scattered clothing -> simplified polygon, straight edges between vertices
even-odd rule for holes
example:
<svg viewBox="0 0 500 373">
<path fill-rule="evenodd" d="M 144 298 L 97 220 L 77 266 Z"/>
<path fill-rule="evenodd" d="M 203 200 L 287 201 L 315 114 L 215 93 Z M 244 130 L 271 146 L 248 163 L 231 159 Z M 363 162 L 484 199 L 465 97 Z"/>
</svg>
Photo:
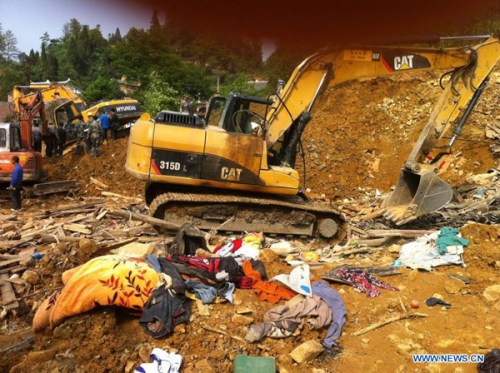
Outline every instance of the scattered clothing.
<svg viewBox="0 0 500 373">
<path fill-rule="evenodd" d="M 346 308 L 344 303 L 338 292 L 331 288 L 329 285 L 322 281 L 317 281 L 312 286 L 312 290 L 313 294 L 319 297 L 328 304 L 332 312 L 333 320 L 327 332 L 327 335 L 322 343 L 326 348 L 330 349 L 334 347 L 338 338 L 340 337 L 342 330 L 347 318 Z"/>
<path fill-rule="evenodd" d="M 200 248 L 208 252 L 208 248 L 205 236 L 207 234 L 196 227 L 186 222 L 177 233 L 168 251 L 170 254 L 195 255 L 196 250 Z"/>
<path fill-rule="evenodd" d="M 395 291 L 399 291 L 399 289 L 383 282 L 379 280 L 364 269 L 351 267 L 342 266 L 324 274 L 323 278 L 329 280 L 342 282 L 351 285 L 356 289 L 367 294 L 370 299 L 380 295 L 381 293 L 378 288 Z"/>
<path fill-rule="evenodd" d="M 222 257 L 232 256 L 241 264 L 244 260 L 251 259 L 258 259 L 260 250 L 262 246 L 263 237 L 262 233 L 250 233 L 241 238 L 234 239 L 228 242 L 223 245 L 218 246 L 214 251 L 214 253 Z"/>
<path fill-rule="evenodd" d="M 190 310 L 188 301 L 185 297 L 177 295 L 171 290 L 161 287 L 154 290 L 151 296 L 145 304 L 143 310 L 140 320 L 140 323 L 146 333 L 158 339 L 166 336 L 172 332 L 176 325 L 189 322 L 190 314 Z"/>
<path fill-rule="evenodd" d="M 224 283 L 218 288 L 207 285 L 195 280 L 186 280 L 185 283 L 187 292 L 194 293 L 196 298 L 201 300 L 203 304 L 207 304 L 215 302 L 217 298 L 223 298 L 233 304 L 233 296 L 235 289 L 235 285 L 232 283 Z"/>
<path fill-rule="evenodd" d="M 448 252 L 448 246 L 458 246 L 456 245 L 469 246 L 469 240 L 462 238 L 459 234 L 459 230 L 455 228 L 445 227 L 441 228 L 439 236 L 435 244 L 438 246 L 438 253 L 442 255 Z"/>
<path fill-rule="evenodd" d="M 260 299 L 263 300 L 268 301 L 273 304 L 278 302 L 282 299 L 288 300 L 294 297 L 296 294 L 295 292 L 283 286 L 274 283 L 263 281 L 261 274 L 258 270 L 254 269 L 251 261 L 244 261 L 242 264 L 242 268 L 244 273 L 246 277 L 251 278 L 252 282 L 252 287 Z"/>
<path fill-rule="evenodd" d="M 158 258 L 158 264 L 161 272 L 169 276 L 172 280 L 172 289 L 178 294 L 184 294 L 186 290 L 186 287 L 183 279 L 181 275 L 175 266 L 165 258 Z M 151 255 L 153 256 L 148 257 L 148 263 L 150 263 L 149 259 L 152 257 L 156 257 L 156 255 Z"/>
<path fill-rule="evenodd" d="M 60 324 L 65 318 L 88 311 L 98 306 L 114 305 L 140 311 L 148 300 L 159 280 L 157 272 L 141 259 L 124 257 L 113 255 L 108 255 L 95 258 L 80 266 L 64 272 L 62 276 L 64 287 L 45 300 L 37 311 L 33 320 L 33 328 L 36 332 L 49 326 L 52 328 Z"/>
<path fill-rule="evenodd" d="M 263 318 L 264 322 L 251 325 L 248 330 L 245 339 L 250 342 L 256 342 L 267 336 L 274 338 L 284 338 L 293 334 L 297 328 L 302 326 L 306 322 L 311 329 L 319 329 L 332 323 L 332 313 L 327 303 L 317 296 L 311 296 L 304 299 L 297 304 L 291 307 L 287 304 L 275 307 L 265 313 Z"/>
<path fill-rule="evenodd" d="M 240 276 L 240 267 L 233 257 L 215 258 L 207 258 L 192 256 L 186 256 L 178 254 L 173 254 L 168 259 L 177 265 L 176 267 L 181 274 L 198 277 L 202 282 L 209 283 L 234 282 L 237 277 Z"/>
<path fill-rule="evenodd" d="M 413 269 L 423 269 L 429 271 L 434 267 L 453 264 L 460 265 L 465 265 L 462 256 L 465 248 L 461 245 L 449 246 L 446 247 L 446 253 L 441 255 L 438 251 L 436 243 L 440 233 L 439 231 L 426 235 L 425 235 L 412 242 L 405 244 L 401 247 L 399 259 L 404 265 Z"/>
<path fill-rule="evenodd" d="M 431 307 L 438 304 L 449 308 L 450 307 L 452 305 L 438 298 L 432 297 L 430 299 L 429 297 L 426 301 L 427 306 Z"/>
<path fill-rule="evenodd" d="M 312 294 L 310 279 L 310 272 L 309 265 L 303 264 L 293 269 L 289 275 L 283 274 L 278 275 L 272 278 L 271 277 L 271 281 L 278 281 L 285 285 L 296 292 L 303 295 L 307 296 L 311 296 Z"/>
</svg>

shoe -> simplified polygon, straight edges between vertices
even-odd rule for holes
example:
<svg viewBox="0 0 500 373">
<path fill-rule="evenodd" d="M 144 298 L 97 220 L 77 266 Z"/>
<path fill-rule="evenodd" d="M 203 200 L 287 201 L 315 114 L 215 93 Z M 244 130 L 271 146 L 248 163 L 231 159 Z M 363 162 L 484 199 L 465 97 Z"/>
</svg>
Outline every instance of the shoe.
<svg viewBox="0 0 500 373">
<path fill-rule="evenodd" d="M 11 211 L 16 212 L 20 212 L 23 210 L 21 209 L 15 209 L 11 208 Z"/>
</svg>

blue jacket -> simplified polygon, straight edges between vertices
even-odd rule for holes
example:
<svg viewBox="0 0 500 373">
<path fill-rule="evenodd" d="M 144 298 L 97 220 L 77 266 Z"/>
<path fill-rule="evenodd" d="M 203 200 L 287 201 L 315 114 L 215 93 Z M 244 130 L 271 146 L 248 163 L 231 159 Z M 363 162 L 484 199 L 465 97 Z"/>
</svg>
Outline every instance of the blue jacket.
<svg viewBox="0 0 500 373">
<path fill-rule="evenodd" d="M 13 171 L 11 181 L 11 186 L 15 187 L 19 187 L 22 186 L 23 176 L 23 168 L 20 164 L 16 164 Z"/>
<path fill-rule="evenodd" d="M 104 129 L 108 129 L 109 127 L 110 122 L 110 118 L 105 114 L 102 114 L 99 118 L 100 123 L 101 121 L 101 128 Z"/>
</svg>

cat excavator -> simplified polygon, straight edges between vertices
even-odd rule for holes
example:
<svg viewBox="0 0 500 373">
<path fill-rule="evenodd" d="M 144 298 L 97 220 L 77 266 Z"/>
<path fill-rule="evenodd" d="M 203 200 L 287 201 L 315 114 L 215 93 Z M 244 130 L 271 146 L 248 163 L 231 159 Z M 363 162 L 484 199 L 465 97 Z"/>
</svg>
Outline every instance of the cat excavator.
<svg viewBox="0 0 500 373">
<path fill-rule="evenodd" d="M 500 44 L 497 39 L 481 36 L 481 42 L 475 46 L 454 48 L 434 48 L 381 46 L 346 49 L 323 50 L 307 58 L 296 67 L 281 93 L 264 98 L 251 97 L 233 93 L 226 97 L 215 97 L 211 99 L 205 120 L 189 114 L 163 111 L 161 120 L 152 120 L 146 112 L 132 128 L 127 151 L 126 169 L 128 173 L 146 183 L 146 200 L 153 216 L 180 224 L 189 222 L 203 229 L 215 229 L 227 231 L 261 231 L 271 234 L 321 238 L 327 241 L 333 241 L 342 237 L 344 218 L 334 207 L 311 203 L 301 192 L 300 176 L 295 168 L 297 154 L 302 148 L 301 137 L 312 116 L 312 110 L 321 92 L 351 80 L 439 69 L 452 70 L 441 78 L 441 84 L 445 85 L 443 93 L 403 168 L 397 186 L 385 203 L 385 216 L 400 225 L 440 208 L 452 199 L 452 188 L 437 176 L 437 162 L 450 148 L 461 132 L 467 119 L 485 87 L 490 73 L 500 56 Z M 454 127 L 452 140 L 443 145 L 439 140 Z"/>
</svg>

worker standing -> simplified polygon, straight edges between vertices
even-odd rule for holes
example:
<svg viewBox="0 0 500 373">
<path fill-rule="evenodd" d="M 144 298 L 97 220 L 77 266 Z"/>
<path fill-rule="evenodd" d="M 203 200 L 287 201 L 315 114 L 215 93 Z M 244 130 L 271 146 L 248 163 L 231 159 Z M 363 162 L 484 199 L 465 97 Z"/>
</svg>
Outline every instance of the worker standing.
<svg viewBox="0 0 500 373">
<path fill-rule="evenodd" d="M 110 110 L 109 120 L 109 124 L 111 132 L 112 140 L 116 140 L 117 136 L 118 129 L 120 126 L 119 119 L 117 115 L 115 107 Z"/>
<path fill-rule="evenodd" d="M 187 95 L 185 95 L 181 101 L 180 107 L 179 111 L 183 113 L 190 113 L 191 111 L 191 101 L 189 96 Z"/>
<path fill-rule="evenodd" d="M 102 129 L 98 121 L 98 118 L 96 114 L 93 121 L 89 124 L 88 137 L 88 139 L 90 147 L 91 156 L 96 158 L 99 154 L 99 148 L 102 138 Z"/>
<path fill-rule="evenodd" d="M 42 147 L 42 133 L 38 123 L 35 123 L 32 128 L 33 142 L 33 149 L 37 152 L 41 153 Z"/>
<path fill-rule="evenodd" d="M 56 129 L 55 125 L 51 122 L 48 126 L 48 134 L 45 139 L 46 147 L 46 151 L 45 149 L 46 155 L 47 157 L 51 157 L 53 156 L 56 150 L 57 144 L 57 140 Z"/>
<path fill-rule="evenodd" d="M 108 132 L 110 125 L 110 119 L 108 115 L 106 115 L 104 110 L 99 118 L 99 119 L 102 130 L 103 138 L 103 143 L 105 140 L 107 144 L 109 142 L 108 137 Z"/>
<path fill-rule="evenodd" d="M 65 128 L 63 126 L 59 126 L 57 129 L 57 142 L 56 155 L 61 156 L 63 155 L 63 149 L 66 142 L 67 137 L 67 133 Z"/>
<path fill-rule="evenodd" d="M 86 147 L 86 131 L 85 133 L 86 128 L 86 124 L 82 121 L 82 117 L 80 113 L 77 117 L 78 121 L 75 125 L 76 146 L 75 150 L 75 154 L 79 156 L 83 155 L 85 153 Z"/>
<path fill-rule="evenodd" d="M 11 201 L 12 199 L 12 211 L 21 211 L 22 198 L 21 194 L 22 190 L 23 172 L 23 168 L 20 164 L 19 156 L 12 156 L 11 162 L 14 166 L 10 185 L 7 189 L 12 191 Z"/>
</svg>

